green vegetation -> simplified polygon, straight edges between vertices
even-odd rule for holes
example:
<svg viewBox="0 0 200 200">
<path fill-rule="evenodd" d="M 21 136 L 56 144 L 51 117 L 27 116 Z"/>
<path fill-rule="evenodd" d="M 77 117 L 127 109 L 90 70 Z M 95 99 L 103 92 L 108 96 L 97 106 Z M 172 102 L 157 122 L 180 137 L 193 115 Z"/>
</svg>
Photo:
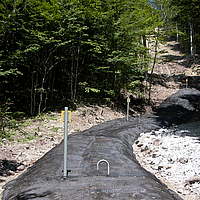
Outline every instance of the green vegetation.
<svg viewBox="0 0 200 200">
<path fill-rule="evenodd" d="M 176 41 L 180 42 L 180 45 L 182 49 L 186 53 L 191 55 L 192 59 L 194 58 L 195 54 L 199 54 L 200 52 L 200 19 L 199 21 L 200 15 L 199 9 L 200 7 L 200 1 L 198 0 L 153 0 L 152 2 L 153 6 L 159 10 L 161 18 L 164 22 L 163 26 L 162 26 L 166 31 L 167 34 L 173 36 Z"/>
<path fill-rule="evenodd" d="M 53 127 L 49 129 L 52 130 L 54 133 L 58 133 L 57 132 L 59 129 L 59 127 Z"/>
<path fill-rule="evenodd" d="M 13 120 L 22 113 L 26 116 L 42 115 L 42 113 L 60 106 L 67 105 L 72 107 L 82 101 L 106 102 L 120 100 L 120 91 L 123 89 L 144 98 L 144 94 L 150 92 L 151 87 L 142 84 L 149 70 L 153 73 L 154 66 L 149 66 L 150 61 L 156 62 L 156 53 L 152 59 L 149 54 L 147 41 L 154 41 L 156 50 L 158 41 L 166 38 L 166 33 L 174 35 L 178 34 L 184 48 L 188 49 L 188 45 L 199 47 L 199 22 L 198 1 L 190 1 L 162 0 L 158 1 L 138 0 L 79 0 L 1 0 L 0 5 L 0 74 L 0 137 L 4 137 L 9 126 L 14 126 L 18 123 Z M 192 43 L 188 37 L 188 30 L 194 39 Z M 193 27 L 191 32 L 187 26 Z"/>
<path fill-rule="evenodd" d="M 40 133 L 44 134 L 44 132 L 47 127 L 46 128 L 46 123 L 51 122 L 49 121 L 57 120 L 57 114 L 49 112 L 47 113 L 42 113 L 39 117 L 39 115 L 31 117 L 23 118 L 23 120 L 20 116 L 19 120 L 15 119 L 17 117 L 10 112 L 5 112 L 3 118 L 1 115 L 0 132 L 0 139 L 12 140 L 17 139 L 15 140 L 23 142 L 31 140 L 37 137 L 40 137 Z M 53 133 L 57 133 L 59 127 L 51 127 L 50 129 Z M 32 126 L 31 130 L 27 127 Z"/>
</svg>

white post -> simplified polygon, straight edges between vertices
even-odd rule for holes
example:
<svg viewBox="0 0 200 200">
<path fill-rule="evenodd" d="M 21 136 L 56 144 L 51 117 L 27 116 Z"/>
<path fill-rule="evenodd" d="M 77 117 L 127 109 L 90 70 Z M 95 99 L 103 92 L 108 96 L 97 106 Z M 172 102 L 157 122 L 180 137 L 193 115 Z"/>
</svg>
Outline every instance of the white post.
<svg viewBox="0 0 200 200">
<path fill-rule="evenodd" d="M 65 107 L 64 120 L 64 179 L 68 176 L 67 165 L 67 144 L 68 128 L 68 107 Z"/>
<path fill-rule="evenodd" d="M 188 79 L 186 77 L 186 90 L 188 87 Z"/>
<path fill-rule="evenodd" d="M 127 120 L 128 122 L 129 112 L 129 106 L 130 98 L 128 96 L 127 101 Z"/>
<path fill-rule="evenodd" d="M 176 30 L 177 42 L 179 42 L 179 39 L 178 26 L 176 21 Z"/>
<path fill-rule="evenodd" d="M 194 24 L 190 23 L 190 51 L 192 58 L 194 56 L 194 52 L 193 39 L 193 33 L 194 35 L 193 30 L 193 25 Z"/>
</svg>

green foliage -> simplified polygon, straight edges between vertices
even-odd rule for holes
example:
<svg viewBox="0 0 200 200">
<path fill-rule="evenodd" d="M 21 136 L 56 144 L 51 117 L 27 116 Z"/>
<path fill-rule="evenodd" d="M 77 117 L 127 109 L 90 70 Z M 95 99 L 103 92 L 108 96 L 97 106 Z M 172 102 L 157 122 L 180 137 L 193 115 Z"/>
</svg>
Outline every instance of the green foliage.
<svg viewBox="0 0 200 200">
<path fill-rule="evenodd" d="M 200 1 L 193 0 L 191 1 L 177 1 L 175 0 L 171 2 L 171 5 L 176 8 L 177 12 L 173 20 L 177 23 L 179 27 L 179 31 L 181 34 L 181 41 L 182 45 L 186 51 L 187 52 L 191 51 L 190 50 L 191 45 L 195 46 L 196 50 L 197 54 L 198 53 L 200 52 L 200 44 L 199 46 L 200 39 L 199 32 L 200 28 L 200 24 L 199 19 L 200 15 L 199 10 L 200 6 L 199 5 Z M 191 37 L 192 37 L 193 43 L 192 41 L 193 44 L 190 43 Z M 192 25 L 192 29 L 191 31 L 191 27 Z"/>
<path fill-rule="evenodd" d="M 53 127 L 49 130 L 51 130 L 55 133 L 57 133 L 59 129 L 59 127 Z"/>
<path fill-rule="evenodd" d="M 153 3 L 154 7 L 158 8 L 161 17 L 164 21 L 165 22 L 163 27 L 164 27 L 168 35 L 170 34 L 175 39 L 180 42 L 182 49 L 187 53 L 191 52 L 191 47 L 195 47 L 196 51 L 196 53 L 200 53 L 200 39 L 199 35 L 200 25 L 199 19 L 200 15 L 199 10 L 200 6 L 200 1 L 198 0 L 169 0 L 171 1 L 163 0 L 155 0 L 150 3 Z M 191 39 L 192 37 L 192 41 L 191 43 Z"/>
<path fill-rule="evenodd" d="M 10 107 L 8 106 L 1 106 L 0 109 L 0 139 L 4 139 L 3 138 L 11 140 L 12 139 L 12 135 L 14 135 L 13 131 L 14 131 L 18 129 L 17 123 L 18 125 L 16 118 L 15 120 L 16 116 L 17 115 L 22 114 L 18 112 L 14 113 L 10 112 Z"/>
<path fill-rule="evenodd" d="M 154 9 L 147 1 L 137 0 L 138 1 L 124 0 L 96 0 L 92 1 L 58 0 L 25 0 L 2 0 L 0 3 L 0 44 L 1 48 L 0 55 L 0 100 L 2 104 L 12 101 L 11 111 L 22 111 L 33 116 L 38 114 L 40 115 L 50 107 L 61 104 L 67 105 L 76 103 L 78 99 L 87 98 L 91 99 L 96 97 L 104 99 L 116 98 L 122 88 L 130 90 L 137 93 L 143 92 L 141 84 L 148 70 L 148 65 L 150 58 L 146 41 L 153 35 L 155 27 L 162 25 L 158 10 Z"/>
</svg>

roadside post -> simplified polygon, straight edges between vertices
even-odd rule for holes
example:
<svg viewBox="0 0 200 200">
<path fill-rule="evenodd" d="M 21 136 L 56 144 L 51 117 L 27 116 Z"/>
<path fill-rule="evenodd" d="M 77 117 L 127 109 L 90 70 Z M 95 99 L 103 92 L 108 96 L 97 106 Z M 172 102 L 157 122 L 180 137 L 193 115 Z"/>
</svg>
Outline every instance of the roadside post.
<svg viewBox="0 0 200 200">
<path fill-rule="evenodd" d="M 67 170 L 67 145 L 68 129 L 68 122 L 71 122 L 71 111 L 68 111 L 68 106 L 67 108 L 66 106 L 64 111 L 61 111 L 61 122 L 64 122 L 64 177 L 62 178 L 66 179 L 68 177 L 68 173 L 72 171 L 71 170 Z"/>
<path fill-rule="evenodd" d="M 127 97 L 127 120 L 128 122 L 129 114 L 129 107 L 130 97 Z"/>
<path fill-rule="evenodd" d="M 186 90 L 188 87 L 188 79 L 186 77 Z"/>
</svg>

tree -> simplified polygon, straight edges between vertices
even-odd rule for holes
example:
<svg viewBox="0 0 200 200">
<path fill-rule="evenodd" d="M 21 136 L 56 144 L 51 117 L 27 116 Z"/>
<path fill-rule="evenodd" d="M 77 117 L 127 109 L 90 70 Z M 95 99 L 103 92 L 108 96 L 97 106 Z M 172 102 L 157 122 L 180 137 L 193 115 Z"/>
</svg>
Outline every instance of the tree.
<svg viewBox="0 0 200 200">
<path fill-rule="evenodd" d="M 55 104 L 75 104 L 77 100 L 89 97 L 114 98 L 118 98 L 121 88 L 140 94 L 145 90 L 142 82 L 148 70 L 149 56 L 146 42 L 153 32 L 158 23 L 157 15 L 154 8 L 147 1 L 115 0 L 96 0 L 92 1 L 58 0 L 11 0 L 7 1 L 3 0 L 0 4 L 0 10 L 1 28 L 0 32 L 1 58 L 0 68 L 2 73 L 9 73 L 9 76 L 2 76 L 1 89 L 2 95 L 7 102 L 9 100 L 13 103 L 11 109 L 28 112 L 32 115 L 39 114 Z"/>
<path fill-rule="evenodd" d="M 200 15 L 199 10 L 199 5 L 200 1 L 196 0 L 188 1 L 182 1 L 184 0 L 179 1 L 175 0 L 171 0 L 171 4 L 170 5 L 174 7 L 177 11 L 177 12 L 173 19 L 178 25 L 182 34 L 181 37 L 181 41 L 180 41 L 185 48 L 186 52 L 190 52 L 190 54 L 193 58 L 194 57 L 195 51 L 199 52 L 199 30 L 200 24 L 199 19 Z"/>
</svg>

